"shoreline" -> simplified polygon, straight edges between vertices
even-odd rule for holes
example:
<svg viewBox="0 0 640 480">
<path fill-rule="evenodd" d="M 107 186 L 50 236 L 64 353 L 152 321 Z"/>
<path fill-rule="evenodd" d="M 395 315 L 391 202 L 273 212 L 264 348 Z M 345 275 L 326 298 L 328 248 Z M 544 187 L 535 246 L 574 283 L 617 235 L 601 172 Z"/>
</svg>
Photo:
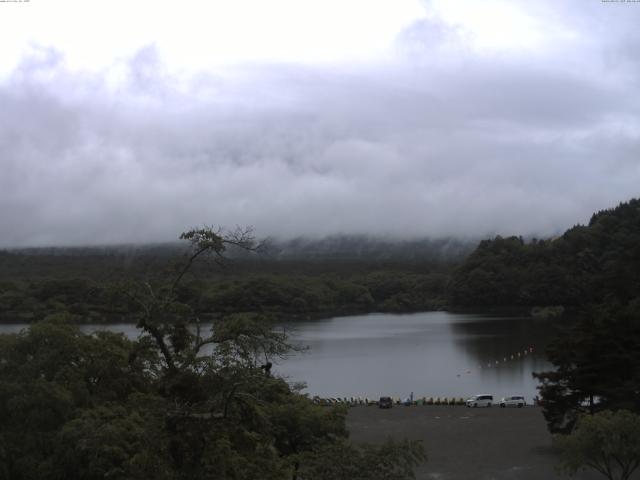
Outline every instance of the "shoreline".
<svg viewBox="0 0 640 480">
<path fill-rule="evenodd" d="M 381 309 L 368 310 L 350 309 L 341 309 L 300 313 L 296 313 L 272 311 L 237 311 L 221 313 L 201 313 L 201 323 L 210 323 L 226 315 L 243 314 L 256 314 L 268 317 L 278 317 L 278 322 L 288 322 L 292 323 L 364 315 L 388 314 L 393 315 L 408 315 L 435 312 L 447 312 L 455 314 L 473 314 L 490 316 L 519 317 L 529 317 L 533 318 L 530 312 L 531 308 L 497 307 L 491 308 L 472 308 L 443 306 L 438 308 L 422 308 L 386 311 Z M 78 320 L 72 323 L 79 326 L 88 324 L 109 325 L 133 324 L 137 322 L 124 318 L 123 313 L 112 313 L 82 320 Z M 0 325 L 23 324 L 31 324 L 42 320 L 42 318 L 18 318 L 23 314 L 19 312 L 4 312 L 0 317 Z M 81 316 L 68 312 L 58 312 L 62 313 L 68 313 L 73 317 Z M 8 318 L 12 313 L 17 318 Z"/>
</svg>

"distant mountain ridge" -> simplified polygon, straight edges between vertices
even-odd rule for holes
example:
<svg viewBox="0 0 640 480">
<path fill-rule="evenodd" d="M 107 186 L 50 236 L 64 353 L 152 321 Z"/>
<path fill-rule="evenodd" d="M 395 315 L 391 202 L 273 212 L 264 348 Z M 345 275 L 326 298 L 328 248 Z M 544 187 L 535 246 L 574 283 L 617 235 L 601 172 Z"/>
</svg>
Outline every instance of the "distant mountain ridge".
<svg viewBox="0 0 640 480">
<path fill-rule="evenodd" d="M 476 240 L 451 238 L 424 238 L 407 240 L 382 238 L 363 235 L 335 235 L 318 239 L 307 237 L 299 237 L 292 239 L 267 239 L 261 252 L 261 260 L 312 261 L 424 261 L 450 263 L 460 261 L 474 249 L 477 244 Z M 55 247 L 16 248 L 0 250 L 0 254 L 12 254 L 32 256 L 71 256 L 162 257 L 179 255 L 185 250 L 185 244 L 178 242 L 168 242 L 153 244 L 128 244 L 107 246 Z M 252 258 L 246 252 L 230 250 L 228 253 L 231 258 L 242 259 Z"/>
<path fill-rule="evenodd" d="M 290 240 L 273 240 L 268 244 L 267 253 L 270 257 L 277 259 L 296 260 L 338 260 L 342 261 L 375 260 L 429 261 L 456 262 L 460 261 L 473 250 L 478 241 L 449 238 L 401 240 L 364 236 L 331 236 L 320 239 L 313 239 L 301 237 Z"/>
</svg>

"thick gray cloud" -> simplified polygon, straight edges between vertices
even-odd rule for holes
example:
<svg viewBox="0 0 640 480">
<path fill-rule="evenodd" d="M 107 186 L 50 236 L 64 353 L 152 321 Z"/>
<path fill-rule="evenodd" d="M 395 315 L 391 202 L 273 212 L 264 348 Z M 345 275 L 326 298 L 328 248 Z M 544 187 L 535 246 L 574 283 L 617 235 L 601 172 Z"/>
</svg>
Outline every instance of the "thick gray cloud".
<svg viewBox="0 0 640 480">
<path fill-rule="evenodd" d="M 172 74 L 152 44 L 99 74 L 68 70 L 62 54 L 46 47 L 29 56 L 0 87 L 0 246 L 131 242 L 174 239 L 183 229 L 200 224 L 252 224 L 259 234 L 281 236 L 365 233 L 403 237 L 456 235 L 473 236 L 499 234 L 551 235 L 588 218 L 592 212 L 638 195 L 640 182 L 640 102 L 637 22 L 640 9 L 569 1 L 554 15 L 567 15 L 567 28 L 582 34 L 582 41 L 570 41 L 540 52 L 477 52 L 465 45 L 464 32 L 433 19 L 416 22 L 397 38 L 396 59 L 378 64 L 323 67 L 274 64 L 247 65 L 213 73 Z"/>
</svg>

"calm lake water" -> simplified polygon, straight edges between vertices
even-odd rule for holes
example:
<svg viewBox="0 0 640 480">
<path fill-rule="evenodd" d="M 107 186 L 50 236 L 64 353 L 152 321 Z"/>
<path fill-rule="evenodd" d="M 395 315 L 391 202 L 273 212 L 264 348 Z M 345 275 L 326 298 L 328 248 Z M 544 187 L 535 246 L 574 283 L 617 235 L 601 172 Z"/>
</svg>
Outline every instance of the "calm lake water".
<svg viewBox="0 0 640 480">
<path fill-rule="evenodd" d="M 550 323 L 529 318 L 504 317 L 443 312 L 426 312 L 413 314 L 374 314 L 333 318 L 284 324 L 296 344 L 310 347 L 307 351 L 277 362 L 273 371 L 291 381 L 305 381 L 309 395 L 350 397 L 357 396 L 374 398 L 384 395 L 406 398 L 414 391 L 414 397 L 431 396 L 467 396 L 478 393 L 491 393 L 498 397 L 515 394 L 525 395 L 530 402 L 536 394 L 536 382 L 530 373 L 549 369 L 550 365 L 544 359 L 543 351 L 553 331 Z M 138 333 L 134 325 L 86 325 L 81 328 L 86 332 L 101 329 L 120 331 L 135 339 Z M 24 324 L 0 325 L 0 333 L 16 332 L 24 328 Z"/>
<path fill-rule="evenodd" d="M 414 391 L 414 397 L 428 396 L 467 396 L 478 393 L 491 393 L 499 397 L 516 394 L 525 395 L 530 402 L 536 394 L 537 381 L 530 374 L 552 368 L 544 359 L 543 351 L 553 331 L 548 322 L 526 318 L 502 317 L 442 312 L 427 312 L 407 315 L 377 314 L 334 318 L 286 325 L 294 330 L 293 339 L 300 344 L 309 346 L 309 351 L 279 363 L 276 371 L 292 380 L 306 381 L 308 387 L 306 391 L 312 395 L 329 396 L 365 396 L 374 398 L 383 395 L 406 398 Z"/>
</svg>

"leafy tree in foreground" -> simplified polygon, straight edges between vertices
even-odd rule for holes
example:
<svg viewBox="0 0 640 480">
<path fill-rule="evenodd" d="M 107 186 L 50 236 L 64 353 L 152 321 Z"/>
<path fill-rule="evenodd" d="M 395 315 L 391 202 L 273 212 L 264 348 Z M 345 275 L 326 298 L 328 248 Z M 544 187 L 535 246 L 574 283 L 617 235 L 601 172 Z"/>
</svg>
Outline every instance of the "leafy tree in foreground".
<svg viewBox="0 0 640 480">
<path fill-rule="evenodd" d="M 345 410 L 317 406 L 269 372 L 270 361 L 289 352 L 286 333 L 274 331 L 262 315 L 236 314 L 217 321 L 206 332 L 195 311 L 180 299 L 181 283 L 198 257 L 209 255 L 220 261 L 227 246 L 255 249 L 250 231 L 238 231 L 228 234 L 206 228 L 190 231 L 180 236 L 192 244 L 184 264 L 165 279 L 129 282 L 120 290 L 141 333 L 137 341 L 130 340 L 119 334 L 100 332 L 87 335 L 68 323 L 69 315 L 53 315 L 18 334 L 0 335 L 0 478 L 10 480 L 71 480 L 116 479 L 139 480 L 153 478 L 164 480 L 247 479 L 273 480 L 302 478 L 304 469 L 350 465 L 352 461 L 381 473 L 365 478 L 410 478 L 413 466 L 421 458 L 416 448 L 383 447 L 376 453 L 369 447 L 354 447 L 346 443 Z"/>
<path fill-rule="evenodd" d="M 559 435 L 554 438 L 554 444 L 560 450 L 562 457 L 559 469 L 567 474 L 572 475 L 582 469 L 592 469 L 600 473 L 610 480 L 628 480 L 640 465 L 640 415 L 621 410 L 616 412 L 604 411 L 592 416 L 584 416 L 579 419 L 575 429 L 571 434 L 565 436 Z"/>
<path fill-rule="evenodd" d="M 625 305 L 603 305 L 587 311 L 577 323 L 561 332 L 547 349 L 547 354 L 556 370 L 534 374 L 541 382 L 539 389 L 543 402 L 543 411 L 550 430 L 555 433 L 567 433 L 571 431 L 579 415 L 586 413 L 591 414 L 604 410 L 615 410 L 624 409 L 640 413 L 640 349 L 640 298 Z"/>
</svg>

